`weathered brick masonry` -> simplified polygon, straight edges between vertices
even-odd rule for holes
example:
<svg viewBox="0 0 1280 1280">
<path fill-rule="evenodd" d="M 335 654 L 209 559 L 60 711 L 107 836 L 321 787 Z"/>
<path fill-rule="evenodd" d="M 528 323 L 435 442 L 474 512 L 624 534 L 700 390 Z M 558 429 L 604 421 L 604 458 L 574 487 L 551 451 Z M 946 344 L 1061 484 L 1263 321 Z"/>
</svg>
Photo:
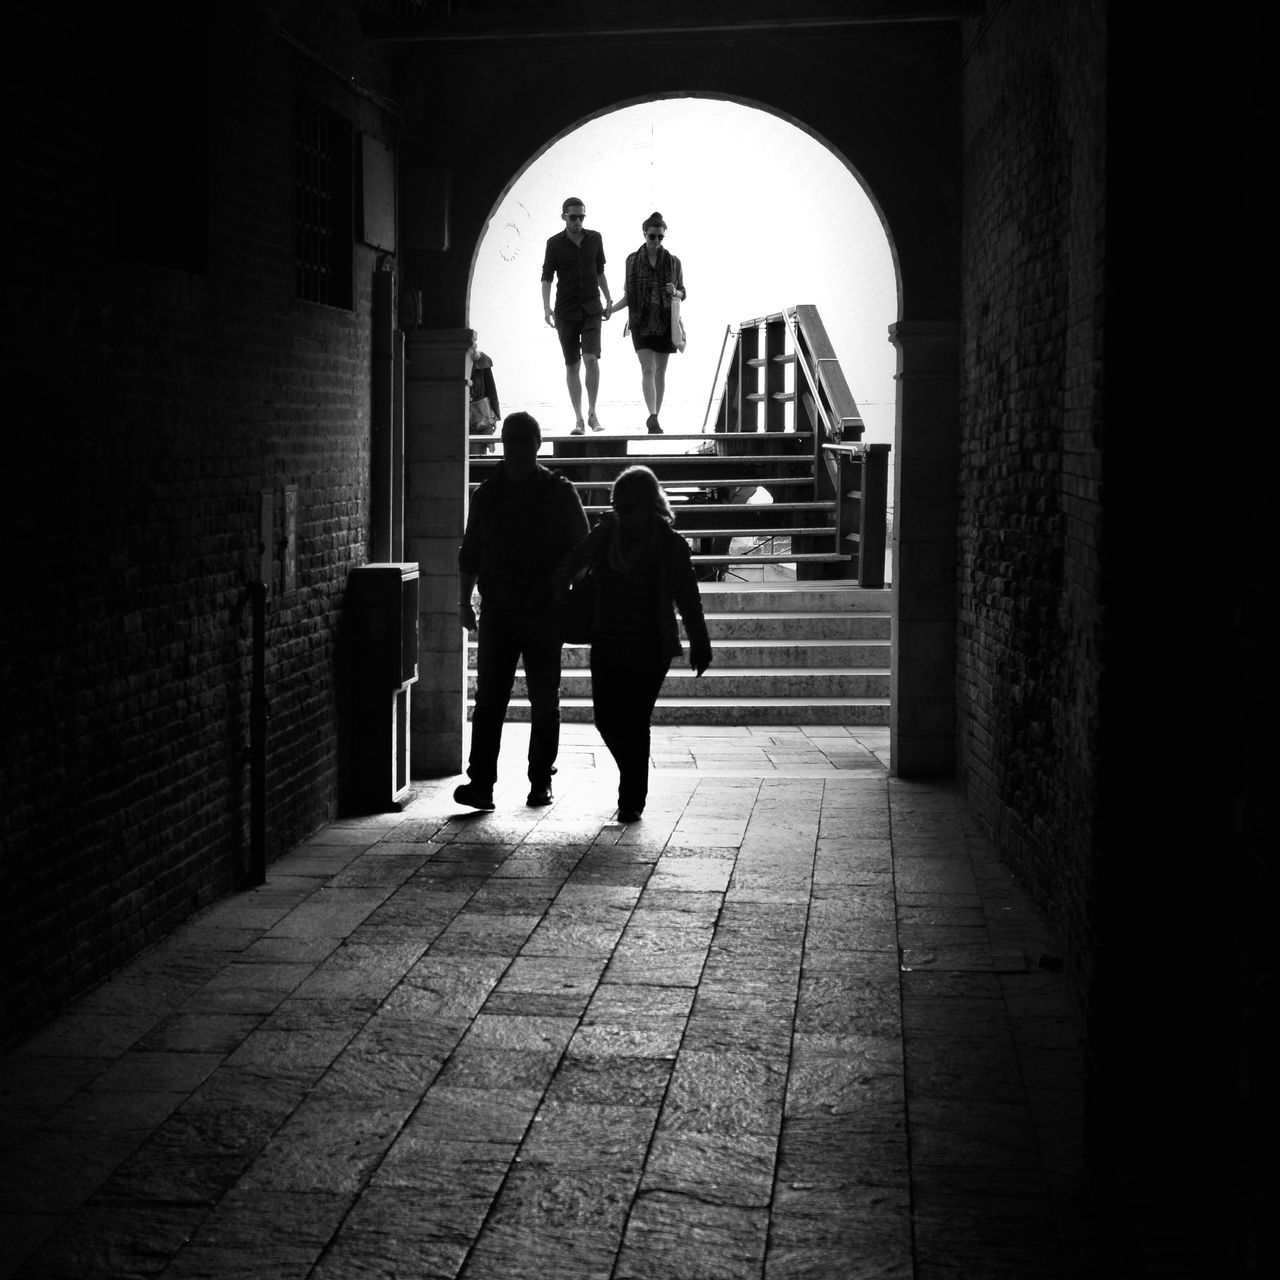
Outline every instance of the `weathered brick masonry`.
<svg viewBox="0 0 1280 1280">
<path fill-rule="evenodd" d="M 233 884 L 248 855 L 250 622 L 246 585 L 258 575 L 259 491 L 274 495 L 275 539 L 281 538 L 284 486 L 298 486 L 297 587 L 282 593 L 278 548 L 267 620 L 269 727 L 267 854 L 269 860 L 335 815 L 342 694 L 336 639 L 348 571 L 366 558 L 369 484 L 369 292 L 375 251 L 356 245 L 354 308 L 327 307 L 295 298 L 293 247 L 295 98 L 302 94 L 391 144 L 393 123 L 375 102 L 352 92 L 325 64 L 340 64 L 375 87 L 387 76 L 362 55 L 351 11 L 319 16 L 309 4 L 211 6 L 214 22 L 159 23 L 171 39 L 159 63 L 121 27 L 65 22 L 24 10 L 33 57 L 15 62 L 16 131 L 32 159 L 7 197 L 18 211 L 23 260 L 10 265 L 6 449 L 11 590 L 3 612 L 3 862 L 0 872 L 6 1042 Z M 120 172 L 152 174 L 156 204 L 132 203 L 118 190 Z M 136 120 L 104 107 L 128 85 Z"/>
<path fill-rule="evenodd" d="M 958 771 L 967 792 L 1011 864 L 1050 902 L 1068 950 L 1087 959 L 1090 949 L 1100 650 L 1101 373 L 1104 171 L 1104 44 L 1101 6 L 1038 2 L 997 8 L 989 25 L 967 24 L 964 126 L 961 490 L 958 601 Z"/>
</svg>

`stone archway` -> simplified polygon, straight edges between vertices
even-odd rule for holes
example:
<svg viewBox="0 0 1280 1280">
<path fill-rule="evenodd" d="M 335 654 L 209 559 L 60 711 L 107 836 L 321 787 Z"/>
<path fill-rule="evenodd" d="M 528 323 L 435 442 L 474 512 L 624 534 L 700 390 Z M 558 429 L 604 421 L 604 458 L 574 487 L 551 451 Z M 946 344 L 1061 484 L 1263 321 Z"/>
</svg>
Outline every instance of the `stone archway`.
<svg viewBox="0 0 1280 1280">
<path fill-rule="evenodd" d="M 406 555 L 422 565 L 422 677 L 414 690 L 413 757 L 423 773 L 460 771 L 464 699 L 463 634 L 457 623 L 456 551 L 464 514 L 467 284 L 483 227 L 509 183 L 550 142 L 622 102 L 683 94 L 746 101 L 794 121 L 845 160 L 874 195 L 896 251 L 902 308 L 890 335 L 898 352 L 893 557 L 895 613 L 891 735 L 893 771 L 903 777 L 946 776 L 954 771 L 954 688 L 958 354 L 958 64 L 951 30 L 843 32 L 818 46 L 802 38 L 768 43 L 684 42 L 669 47 L 670 59 L 582 71 L 566 50 L 548 49 L 540 62 L 509 46 L 485 51 L 507 91 L 486 99 L 433 53 L 420 58 L 419 74 L 437 74 L 444 116 L 480 113 L 493 124 L 482 165 L 460 137 L 446 130 L 405 163 L 439 179 L 416 185 L 431 199 L 448 192 L 449 243 L 405 254 L 403 281 L 424 294 L 424 326 L 407 333 L 406 440 Z M 841 52 L 847 54 L 845 79 L 832 83 L 812 79 L 812 62 Z M 535 91 L 536 71 L 547 71 L 565 92 L 549 96 Z M 401 221 L 433 220 L 437 210 L 403 207 Z"/>
<path fill-rule="evenodd" d="M 586 198 L 588 224 L 603 234 L 608 261 L 605 271 L 616 294 L 620 289 L 625 256 L 640 242 L 642 218 L 659 205 L 669 226 L 666 247 L 680 256 L 690 291 L 685 315 L 695 339 L 674 365 L 667 383 L 666 412 L 683 432 L 700 430 L 727 326 L 794 304 L 816 304 L 866 422 L 866 441 L 890 444 L 893 430 L 894 355 L 886 333 L 901 314 L 893 241 L 873 197 L 846 156 L 793 119 L 756 101 L 688 93 L 616 105 L 544 145 L 520 166 L 488 212 L 469 267 L 467 323 L 480 331 L 481 345 L 503 366 L 504 406 L 531 409 L 551 434 L 567 426 L 563 376 L 552 332 L 532 322 L 526 305 L 534 295 L 545 238 L 561 229 L 556 216 L 568 191 Z M 611 429 L 637 396 L 621 320 L 604 332 L 600 414 Z M 752 162 L 775 179 L 755 192 L 745 210 L 725 199 L 738 172 Z"/>
</svg>

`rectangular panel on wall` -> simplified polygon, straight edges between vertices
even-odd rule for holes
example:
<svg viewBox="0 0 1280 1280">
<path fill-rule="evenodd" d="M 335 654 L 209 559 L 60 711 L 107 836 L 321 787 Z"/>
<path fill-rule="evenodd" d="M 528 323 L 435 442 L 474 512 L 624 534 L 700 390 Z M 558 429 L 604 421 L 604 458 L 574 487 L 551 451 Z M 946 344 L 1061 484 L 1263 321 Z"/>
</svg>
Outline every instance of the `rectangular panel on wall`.
<svg viewBox="0 0 1280 1280">
<path fill-rule="evenodd" d="M 363 242 L 373 247 L 392 253 L 396 251 L 396 223 L 395 152 L 368 134 L 362 132 L 359 136 L 360 152 L 360 168 L 359 235 Z"/>
<path fill-rule="evenodd" d="M 403 686 L 418 680 L 419 629 L 420 625 L 419 572 L 415 564 L 410 572 L 406 571 L 402 576 L 401 593 L 401 644 L 400 681 Z"/>
</svg>

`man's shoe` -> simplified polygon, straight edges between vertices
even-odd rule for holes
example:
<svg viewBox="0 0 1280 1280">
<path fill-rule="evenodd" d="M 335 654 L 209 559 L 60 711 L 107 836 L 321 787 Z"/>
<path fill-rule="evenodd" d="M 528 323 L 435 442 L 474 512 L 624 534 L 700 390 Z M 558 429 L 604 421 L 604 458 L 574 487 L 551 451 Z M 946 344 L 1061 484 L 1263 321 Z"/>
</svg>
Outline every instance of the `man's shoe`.
<svg viewBox="0 0 1280 1280">
<path fill-rule="evenodd" d="M 658 418 L 656 414 L 650 414 L 646 421 L 646 427 L 649 434 L 662 434 L 662 428 L 660 427 Z"/>
<path fill-rule="evenodd" d="M 620 807 L 618 810 L 618 821 L 624 824 L 628 824 L 636 822 L 640 820 L 642 815 L 642 809 L 632 808 L 624 808 Z"/>
<path fill-rule="evenodd" d="M 593 432 L 602 432 L 606 429 L 600 423 L 594 411 L 589 414 L 587 421 L 590 428 Z"/>
<path fill-rule="evenodd" d="M 544 807 L 553 803 L 552 785 L 548 782 L 542 785 L 532 784 L 527 799 L 527 807 Z"/>
<path fill-rule="evenodd" d="M 454 802 L 480 810 L 492 811 L 495 807 L 491 788 L 486 788 L 473 782 L 468 782 L 458 786 L 453 793 Z"/>
<path fill-rule="evenodd" d="M 585 426 L 583 420 L 579 418 L 576 422 L 570 433 L 572 436 L 580 436 L 585 434 Z"/>
</svg>

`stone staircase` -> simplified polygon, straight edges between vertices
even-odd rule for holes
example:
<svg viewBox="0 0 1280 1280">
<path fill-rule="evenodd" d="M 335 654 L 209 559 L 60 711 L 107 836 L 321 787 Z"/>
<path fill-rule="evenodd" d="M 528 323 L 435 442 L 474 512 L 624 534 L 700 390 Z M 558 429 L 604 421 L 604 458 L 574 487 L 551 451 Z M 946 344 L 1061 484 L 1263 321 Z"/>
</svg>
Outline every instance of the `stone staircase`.
<svg viewBox="0 0 1280 1280">
<path fill-rule="evenodd" d="M 713 666 L 696 680 L 684 660 L 672 666 L 655 709 L 654 724 L 719 725 L 853 724 L 882 726 L 889 724 L 890 590 L 862 588 L 850 581 L 814 582 L 776 581 L 702 584 L 701 592 L 713 648 Z M 565 646 L 560 711 L 565 722 L 591 722 L 589 646 Z M 518 673 L 507 718 L 527 721 L 529 709 L 522 673 Z M 474 636 L 469 649 L 468 710 L 474 695 Z"/>
</svg>

